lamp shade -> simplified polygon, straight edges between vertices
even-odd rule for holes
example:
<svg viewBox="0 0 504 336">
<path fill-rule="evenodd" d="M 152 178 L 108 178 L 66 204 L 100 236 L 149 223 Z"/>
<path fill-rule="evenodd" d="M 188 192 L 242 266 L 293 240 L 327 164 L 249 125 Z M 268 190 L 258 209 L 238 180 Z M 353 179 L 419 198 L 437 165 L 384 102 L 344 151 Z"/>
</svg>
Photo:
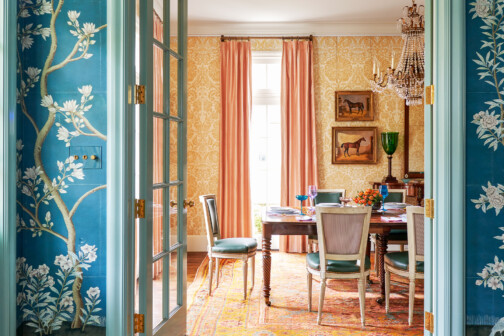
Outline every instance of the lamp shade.
<svg viewBox="0 0 504 336">
<path fill-rule="evenodd" d="M 396 151 L 398 144 L 399 136 L 399 132 L 382 132 L 381 134 L 382 146 L 387 155 L 392 155 Z"/>
</svg>

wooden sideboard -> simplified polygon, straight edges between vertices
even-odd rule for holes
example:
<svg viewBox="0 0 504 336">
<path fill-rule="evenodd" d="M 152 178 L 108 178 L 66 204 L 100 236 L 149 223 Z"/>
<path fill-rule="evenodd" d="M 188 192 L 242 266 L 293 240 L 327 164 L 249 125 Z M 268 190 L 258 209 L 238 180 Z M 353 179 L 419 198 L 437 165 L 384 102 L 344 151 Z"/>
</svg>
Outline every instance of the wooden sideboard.
<svg viewBox="0 0 504 336">
<path fill-rule="evenodd" d="M 384 184 L 388 186 L 389 189 L 407 189 L 406 196 L 407 194 L 406 201 L 407 203 L 414 204 L 421 206 L 423 205 L 424 191 L 424 180 L 411 180 L 407 183 L 401 182 L 394 183 L 372 182 L 373 189 L 378 189 L 380 185 Z"/>
</svg>

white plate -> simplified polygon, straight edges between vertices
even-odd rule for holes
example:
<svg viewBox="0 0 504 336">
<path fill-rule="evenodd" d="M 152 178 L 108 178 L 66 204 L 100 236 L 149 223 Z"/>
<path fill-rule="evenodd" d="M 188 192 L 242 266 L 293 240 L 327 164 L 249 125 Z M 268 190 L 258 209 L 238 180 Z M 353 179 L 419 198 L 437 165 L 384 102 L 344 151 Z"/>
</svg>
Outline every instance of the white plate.
<svg viewBox="0 0 504 336">
<path fill-rule="evenodd" d="M 320 203 L 318 204 L 317 205 L 317 206 L 328 207 L 339 207 L 343 206 L 339 203 Z"/>
<path fill-rule="evenodd" d="M 299 213 L 299 210 L 294 209 L 289 207 L 272 207 L 268 210 L 271 212 L 281 214 L 292 214 Z"/>
<path fill-rule="evenodd" d="M 406 203 L 388 202 L 385 202 L 384 207 L 387 209 L 403 209 L 407 207 L 409 205 Z"/>
</svg>

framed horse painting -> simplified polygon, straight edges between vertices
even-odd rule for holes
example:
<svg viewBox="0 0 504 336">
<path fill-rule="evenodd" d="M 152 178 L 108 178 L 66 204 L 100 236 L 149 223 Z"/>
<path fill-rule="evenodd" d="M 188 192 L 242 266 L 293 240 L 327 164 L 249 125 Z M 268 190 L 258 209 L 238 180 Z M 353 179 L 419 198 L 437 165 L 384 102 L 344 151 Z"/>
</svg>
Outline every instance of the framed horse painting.
<svg viewBox="0 0 504 336">
<path fill-rule="evenodd" d="M 371 164 L 377 162 L 377 127 L 332 127 L 332 164 Z"/>
<path fill-rule="evenodd" d="M 374 116 L 373 95 L 372 91 L 336 91 L 336 104 L 335 121 L 370 121 L 374 120 Z"/>
</svg>

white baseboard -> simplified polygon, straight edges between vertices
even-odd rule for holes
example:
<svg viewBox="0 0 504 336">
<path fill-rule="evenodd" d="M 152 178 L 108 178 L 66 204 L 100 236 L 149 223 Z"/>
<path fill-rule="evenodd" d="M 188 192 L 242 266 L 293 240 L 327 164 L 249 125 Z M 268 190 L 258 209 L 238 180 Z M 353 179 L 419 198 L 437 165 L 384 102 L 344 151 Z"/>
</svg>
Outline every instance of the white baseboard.
<svg viewBox="0 0 504 336">
<path fill-rule="evenodd" d="M 207 239 L 206 235 L 189 235 L 187 238 L 187 246 L 188 252 L 206 252 L 207 250 Z"/>
</svg>

